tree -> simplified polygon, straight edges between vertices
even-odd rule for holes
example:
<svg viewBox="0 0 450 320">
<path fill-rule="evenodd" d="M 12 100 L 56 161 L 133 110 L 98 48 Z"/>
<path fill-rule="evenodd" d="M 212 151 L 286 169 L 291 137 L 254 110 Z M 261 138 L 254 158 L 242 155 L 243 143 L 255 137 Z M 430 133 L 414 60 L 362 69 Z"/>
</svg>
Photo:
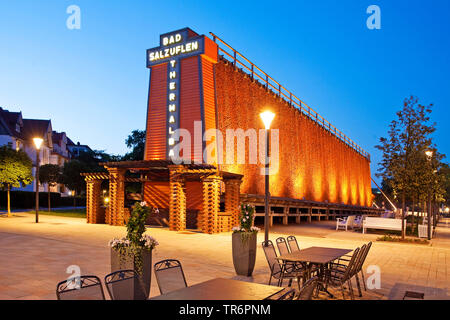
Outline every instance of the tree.
<svg viewBox="0 0 450 320">
<path fill-rule="evenodd" d="M 441 173 L 443 177 L 443 184 L 444 196 L 443 196 L 446 207 L 450 205 L 450 167 L 448 163 L 443 163 L 441 167 Z"/>
<path fill-rule="evenodd" d="M 133 130 L 132 132 L 125 141 L 126 144 L 129 149 L 133 149 L 131 151 L 124 155 L 123 160 L 133 161 L 134 160 L 143 160 L 144 158 L 145 141 L 146 137 L 146 131 L 144 130 Z"/>
<path fill-rule="evenodd" d="M 81 194 L 84 189 L 85 191 L 85 181 L 81 174 L 82 173 L 90 171 L 88 166 L 84 163 L 78 160 L 72 160 L 65 163 L 62 172 L 61 179 L 60 181 L 68 188 L 75 191 L 77 195 Z M 74 204 L 75 206 L 75 199 Z"/>
<path fill-rule="evenodd" d="M 400 197 L 402 210 L 402 238 L 405 238 L 405 205 L 406 197 L 411 196 L 414 192 L 414 181 L 420 178 L 417 168 L 424 165 L 423 158 L 424 150 L 432 147 L 432 140 L 430 136 L 435 130 L 435 124 L 430 124 L 430 117 L 432 104 L 426 106 L 419 104 L 416 97 L 412 96 L 404 100 L 403 108 L 396 113 L 397 119 L 390 123 L 388 134 L 388 138 L 380 137 L 380 145 L 374 146 L 383 153 L 377 176 L 389 181 L 396 198 Z"/>
<path fill-rule="evenodd" d="M 17 151 L 7 146 L 2 146 L 0 149 L 0 184 L 2 187 L 7 189 L 7 205 L 8 217 L 11 216 L 10 199 L 10 191 L 11 187 L 22 187 L 33 182 L 32 167 L 32 161 L 25 152 L 21 150 Z"/>
<path fill-rule="evenodd" d="M 39 179 L 41 183 L 47 183 L 48 192 L 48 211 L 50 212 L 51 208 L 51 204 L 50 187 L 56 186 L 57 184 L 61 179 L 61 167 L 57 165 L 53 164 L 48 164 L 40 166 Z"/>
</svg>

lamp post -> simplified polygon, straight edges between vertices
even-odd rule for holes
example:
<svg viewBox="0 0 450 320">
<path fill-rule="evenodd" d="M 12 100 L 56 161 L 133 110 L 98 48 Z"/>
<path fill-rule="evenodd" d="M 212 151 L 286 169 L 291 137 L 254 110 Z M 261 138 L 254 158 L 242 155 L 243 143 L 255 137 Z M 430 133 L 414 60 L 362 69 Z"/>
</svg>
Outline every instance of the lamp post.
<svg viewBox="0 0 450 320">
<path fill-rule="evenodd" d="M 265 126 L 266 141 L 265 150 L 265 190 L 265 217 L 264 221 L 265 239 L 265 246 L 267 246 L 269 238 L 269 199 L 270 195 L 269 188 L 269 145 L 270 141 L 269 136 L 271 123 L 275 116 L 275 114 L 269 111 L 262 112 L 260 116 Z"/>
<path fill-rule="evenodd" d="M 428 191 L 428 203 L 427 208 L 428 206 L 427 215 L 427 236 L 428 240 L 431 240 L 431 184 L 430 187 Z M 428 149 L 425 153 L 430 164 L 431 166 L 431 162 L 433 155 L 433 151 L 429 150 Z"/>
<path fill-rule="evenodd" d="M 36 149 L 36 178 L 35 176 L 36 184 L 36 206 L 35 210 L 36 210 L 35 214 L 36 222 L 37 224 L 39 221 L 39 212 L 38 214 L 39 206 L 39 176 L 40 156 L 40 149 L 43 142 L 42 138 L 37 137 L 32 139 L 35 145 Z"/>
</svg>

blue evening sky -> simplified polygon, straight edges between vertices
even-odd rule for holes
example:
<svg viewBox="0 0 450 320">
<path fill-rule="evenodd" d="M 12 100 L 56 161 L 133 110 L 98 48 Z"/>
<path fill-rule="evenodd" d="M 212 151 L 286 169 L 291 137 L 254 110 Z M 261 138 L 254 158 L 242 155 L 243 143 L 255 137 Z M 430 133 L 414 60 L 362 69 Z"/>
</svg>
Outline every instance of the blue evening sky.
<svg viewBox="0 0 450 320">
<path fill-rule="evenodd" d="M 0 106 L 13 111 L 21 110 L 26 118 L 51 118 L 54 130 L 65 131 L 71 139 L 114 154 L 122 154 L 127 151 L 124 140 L 133 129 L 144 129 L 149 73 L 145 66 L 145 50 L 157 46 L 160 34 L 187 26 L 201 34 L 216 33 L 302 99 L 364 148 L 372 154 L 372 172 L 381 156 L 374 148 L 380 136 L 386 135 L 387 127 L 405 97 L 414 94 L 425 104 L 434 103 L 433 120 L 437 122 L 436 142 L 442 153 L 450 154 L 447 126 L 449 119 L 450 87 L 449 68 L 450 0 L 421 1 L 411 0 L 382 1 L 378 0 L 314 1 L 149 1 L 87 0 L 19 1 L 0 0 Z M 376 3 L 381 9 L 381 30 L 369 30 L 366 26 L 366 7 Z M 73 3 L 81 8 L 81 30 L 69 30 L 66 26 L 66 8 Z"/>
</svg>

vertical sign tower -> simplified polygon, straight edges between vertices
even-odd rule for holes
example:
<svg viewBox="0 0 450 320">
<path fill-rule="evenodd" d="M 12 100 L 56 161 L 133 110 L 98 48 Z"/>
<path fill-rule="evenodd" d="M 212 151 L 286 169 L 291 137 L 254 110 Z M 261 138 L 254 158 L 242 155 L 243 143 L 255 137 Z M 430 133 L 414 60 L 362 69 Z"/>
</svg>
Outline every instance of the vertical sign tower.
<svg viewBox="0 0 450 320">
<path fill-rule="evenodd" d="M 189 158 L 192 162 L 203 163 L 203 142 L 193 140 L 202 138 L 205 130 L 216 128 L 215 84 L 214 73 L 214 66 L 217 62 L 218 54 L 217 45 L 210 39 L 203 35 L 199 35 L 187 28 L 160 35 L 160 46 L 147 50 L 147 66 L 150 70 L 150 83 L 148 101 L 147 123 L 146 127 L 147 133 L 144 160 L 157 159 L 168 159 L 175 154 L 174 147 L 179 139 L 176 129 L 185 129 L 189 131 L 191 136 L 191 153 L 181 154 L 182 158 Z"/>
</svg>

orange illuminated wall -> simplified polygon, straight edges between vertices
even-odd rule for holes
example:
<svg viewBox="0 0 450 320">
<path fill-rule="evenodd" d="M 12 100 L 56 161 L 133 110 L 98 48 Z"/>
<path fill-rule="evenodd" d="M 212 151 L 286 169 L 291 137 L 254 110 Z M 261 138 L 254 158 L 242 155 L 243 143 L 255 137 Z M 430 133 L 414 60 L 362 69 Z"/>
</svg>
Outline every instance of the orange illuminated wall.
<svg viewBox="0 0 450 320">
<path fill-rule="evenodd" d="M 147 124 L 146 129 L 147 135 L 144 159 L 166 159 L 166 142 L 167 92 L 167 63 L 165 63 L 160 65 L 154 66 L 151 69 L 149 97 L 148 101 Z"/>
<path fill-rule="evenodd" d="M 295 109 L 231 64 L 222 59 L 218 60 L 217 45 L 210 39 L 189 30 L 187 39 L 203 37 L 204 43 L 202 54 L 178 57 L 179 68 L 179 127 L 189 130 L 192 136 L 192 160 L 200 160 L 205 144 L 194 146 L 194 121 L 202 121 L 203 130 L 218 128 L 225 135 L 226 129 L 263 129 L 259 113 L 269 108 L 277 114 L 271 128 L 279 128 L 280 140 L 280 162 L 278 174 L 270 176 L 270 191 L 273 196 L 367 206 L 371 205 L 370 161 L 345 144 Z M 145 159 L 166 159 L 168 151 L 167 137 L 168 91 L 168 61 L 151 66 Z M 218 166 L 221 170 L 245 175 L 240 192 L 252 194 L 264 194 L 264 178 L 260 173 L 261 165 L 224 165 Z M 156 204 L 168 204 L 168 198 L 164 198 L 163 194 L 167 185 L 145 185 L 145 198 Z M 201 200 L 201 187 L 189 183 L 188 208 L 199 208 Z"/>
<path fill-rule="evenodd" d="M 350 204 L 355 205 L 371 206 L 370 162 L 338 139 L 272 93 L 267 91 L 262 85 L 250 79 L 248 75 L 238 70 L 232 65 L 221 60 L 215 66 L 218 127 L 223 132 L 229 128 L 233 129 L 240 128 L 244 130 L 251 128 L 261 129 L 263 126 L 259 117 L 259 113 L 269 108 L 277 114 L 271 126 L 279 129 L 280 141 L 279 169 L 277 174 L 270 177 L 270 191 L 272 196 Z M 241 189 L 241 193 L 258 194 L 264 194 L 264 178 L 260 173 L 261 165 L 221 165 L 222 170 L 245 175 Z"/>
</svg>

